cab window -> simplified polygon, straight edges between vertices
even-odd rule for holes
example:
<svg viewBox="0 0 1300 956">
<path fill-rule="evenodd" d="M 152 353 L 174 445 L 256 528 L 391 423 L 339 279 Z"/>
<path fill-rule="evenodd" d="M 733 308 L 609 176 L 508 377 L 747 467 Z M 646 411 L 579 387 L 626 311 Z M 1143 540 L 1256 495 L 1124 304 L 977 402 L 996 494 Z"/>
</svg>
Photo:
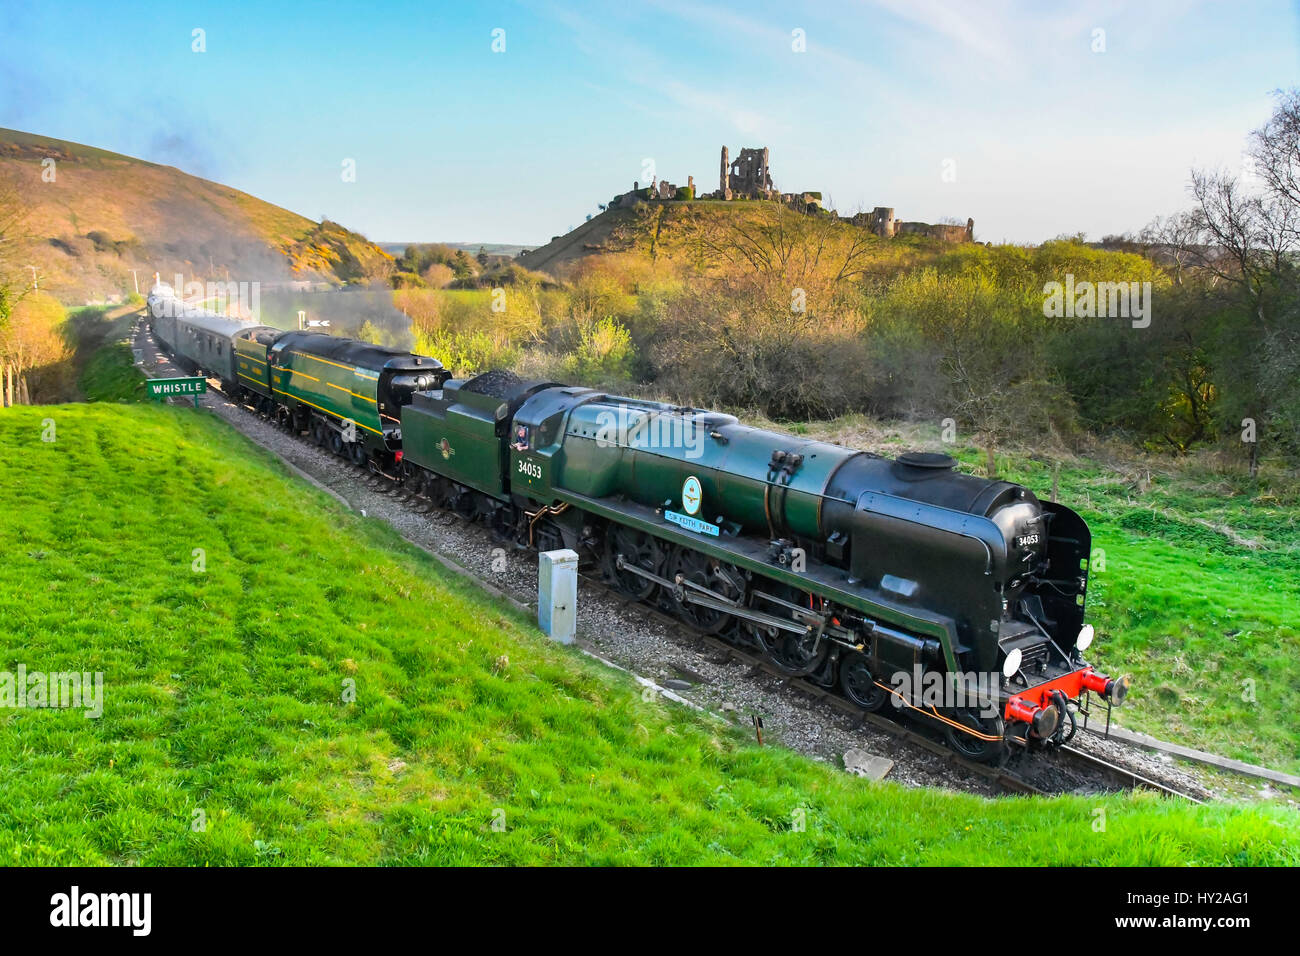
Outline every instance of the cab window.
<svg viewBox="0 0 1300 956">
<path fill-rule="evenodd" d="M 538 426 L 535 447 L 539 449 L 549 447 L 557 442 L 563 416 L 563 411 L 548 418 Z"/>
</svg>

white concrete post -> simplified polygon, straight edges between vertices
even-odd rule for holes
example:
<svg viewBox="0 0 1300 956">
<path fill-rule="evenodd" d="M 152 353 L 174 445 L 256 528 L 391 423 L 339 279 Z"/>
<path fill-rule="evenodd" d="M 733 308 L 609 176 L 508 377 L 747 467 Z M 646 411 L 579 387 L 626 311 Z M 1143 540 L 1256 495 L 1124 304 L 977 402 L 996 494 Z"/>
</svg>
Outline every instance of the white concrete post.
<svg viewBox="0 0 1300 956">
<path fill-rule="evenodd" d="M 573 643 L 576 633 L 576 614 L 578 554 L 569 548 L 540 553 L 539 558 L 538 619 L 540 628 L 554 640 L 567 644 Z"/>
</svg>

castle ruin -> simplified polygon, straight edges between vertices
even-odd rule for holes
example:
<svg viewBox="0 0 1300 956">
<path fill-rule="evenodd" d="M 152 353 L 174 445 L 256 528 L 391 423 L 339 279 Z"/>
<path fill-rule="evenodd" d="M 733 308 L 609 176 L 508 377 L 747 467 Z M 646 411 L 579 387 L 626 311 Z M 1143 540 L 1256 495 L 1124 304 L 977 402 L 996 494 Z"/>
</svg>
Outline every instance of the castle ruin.
<svg viewBox="0 0 1300 956">
<path fill-rule="evenodd" d="M 770 152 L 768 147 L 743 147 L 732 161 L 728 146 L 721 147 L 718 188 L 715 192 L 696 195 L 693 176 L 688 177 L 688 187 L 683 188 L 664 180 L 650 184 L 644 189 L 636 182 L 632 191 L 615 197 L 613 206 L 630 206 L 637 202 L 694 199 L 727 201 L 740 200 L 763 200 L 776 201 L 798 211 L 814 215 L 837 215 L 823 209 L 821 192 L 782 193 L 775 187 L 770 170 Z M 849 217 L 838 217 L 841 221 L 853 224 L 883 238 L 911 235 L 918 235 L 953 243 L 974 242 L 974 222 L 969 217 L 965 223 L 928 223 L 898 220 L 892 207 L 876 207 L 869 213 L 859 213 Z"/>
<path fill-rule="evenodd" d="M 721 150 L 719 189 L 716 197 L 725 200 L 736 198 L 763 199 L 775 199 L 778 195 L 770 175 L 769 148 L 743 148 L 734 162 L 729 161 L 729 148 L 724 145 Z"/>
</svg>

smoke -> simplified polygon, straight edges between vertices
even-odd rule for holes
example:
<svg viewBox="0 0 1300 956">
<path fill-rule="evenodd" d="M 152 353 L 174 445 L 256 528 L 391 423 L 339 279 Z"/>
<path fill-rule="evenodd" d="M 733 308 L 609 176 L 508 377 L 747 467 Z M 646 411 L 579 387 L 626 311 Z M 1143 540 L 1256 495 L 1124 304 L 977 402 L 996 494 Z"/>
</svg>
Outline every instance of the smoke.
<svg viewBox="0 0 1300 956">
<path fill-rule="evenodd" d="M 146 156 L 150 161 L 173 166 L 186 173 L 210 179 L 216 175 L 211 162 L 213 152 L 203 146 L 193 134 L 183 135 L 172 128 L 155 132 L 152 137 Z"/>
<path fill-rule="evenodd" d="M 414 340 L 410 319 L 394 306 L 391 291 L 354 289 L 323 291 L 280 290 L 263 288 L 261 295 L 261 323 L 283 329 L 296 329 L 298 325 L 298 311 L 303 311 L 307 320 L 328 321 L 331 325 L 317 329 L 336 336 L 358 337 L 367 322 L 379 332 L 380 344 L 407 349 L 411 348 Z"/>
</svg>

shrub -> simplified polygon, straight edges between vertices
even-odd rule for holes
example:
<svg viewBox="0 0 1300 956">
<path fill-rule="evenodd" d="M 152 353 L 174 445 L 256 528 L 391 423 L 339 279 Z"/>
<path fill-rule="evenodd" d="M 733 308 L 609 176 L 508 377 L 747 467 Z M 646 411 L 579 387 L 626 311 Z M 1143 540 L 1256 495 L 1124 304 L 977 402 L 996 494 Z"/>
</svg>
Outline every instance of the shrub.
<svg viewBox="0 0 1300 956">
<path fill-rule="evenodd" d="M 455 377 L 463 378 L 492 369 L 512 368 L 518 361 L 519 351 L 506 340 L 495 337 L 484 331 L 464 332 L 438 330 L 432 334 L 416 336 L 415 352 L 437 358 Z"/>
<path fill-rule="evenodd" d="M 626 328 L 610 316 L 581 329 L 581 341 L 576 351 L 566 364 L 566 371 L 583 384 L 611 385 L 631 379 L 633 365 L 636 357 L 630 334 Z"/>
<path fill-rule="evenodd" d="M 401 271 L 398 271 L 389 276 L 389 281 L 392 289 L 417 288 L 424 288 L 426 284 L 423 278 L 414 273 Z"/>
</svg>

